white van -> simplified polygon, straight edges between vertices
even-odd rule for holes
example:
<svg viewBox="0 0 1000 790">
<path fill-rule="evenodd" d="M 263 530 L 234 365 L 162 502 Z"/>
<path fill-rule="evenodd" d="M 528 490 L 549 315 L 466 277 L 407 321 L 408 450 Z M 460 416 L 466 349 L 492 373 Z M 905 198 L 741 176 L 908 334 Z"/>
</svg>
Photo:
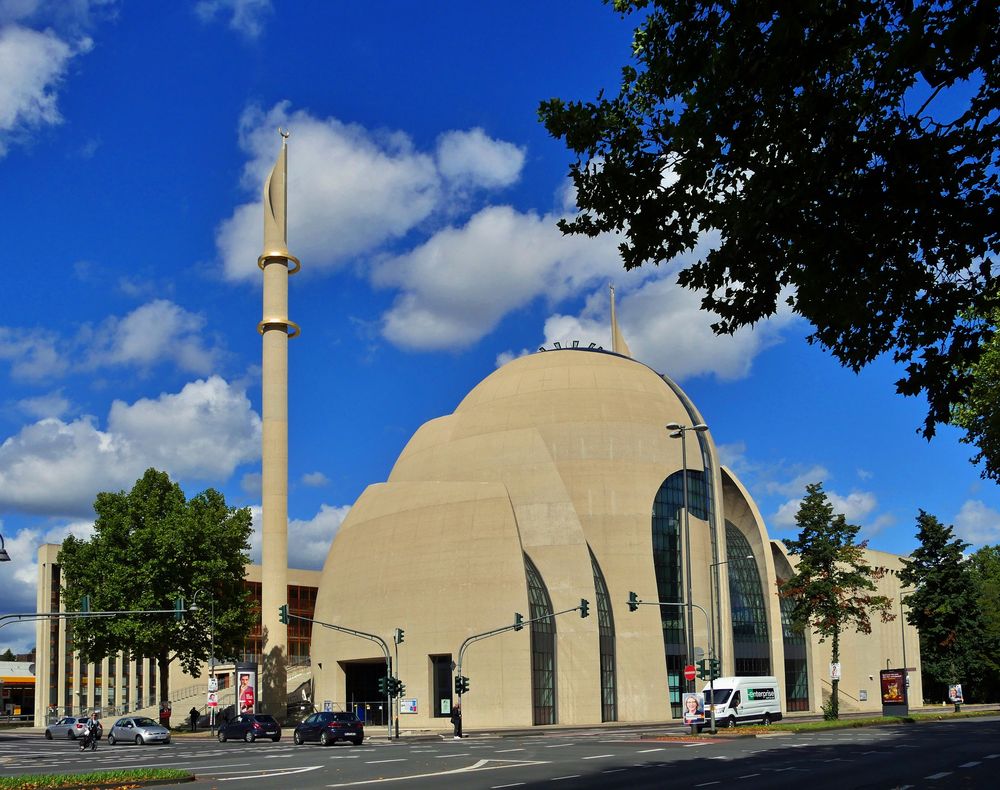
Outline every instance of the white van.
<svg viewBox="0 0 1000 790">
<path fill-rule="evenodd" d="M 715 705 L 716 726 L 734 727 L 740 723 L 759 723 L 767 725 L 782 718 L 780 687 L 776 678 L 772 676 L 740 676 L 738 677 L 721 677 L 714 680 L 714 698 L 707 683 L 704 688 L 706 723 L 710 718 L 710 705 Z"/>
</svg>

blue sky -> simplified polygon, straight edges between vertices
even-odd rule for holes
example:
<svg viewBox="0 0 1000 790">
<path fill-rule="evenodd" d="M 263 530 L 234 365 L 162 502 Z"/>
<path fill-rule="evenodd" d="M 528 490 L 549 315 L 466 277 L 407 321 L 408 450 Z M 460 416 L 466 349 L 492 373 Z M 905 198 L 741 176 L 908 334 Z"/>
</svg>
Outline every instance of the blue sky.
<svg viewBox="0 0 1000 790">
<path fill-rule="evenodd" d="M 184 2 L 0 0 L 0 213 L 6 257 L 0 318 L 0 528 L 14 561 L 0 565 L 3 613 L 34 610 L 37 546 L 90 532 L 97 491 L 128 489 L 149 465 L 168 470 L 190 496 L 211 485 L 259 514 L 260 294 L 261 184 L 279 149 L 278 125 L 289 128 L 289 246 L 304 268 L 290 280 L 290 316 L 303 330 L 290 345 L 290 563 L 318 569 L 342 517 L 367 484 L 385 480 L 400 449 L 423 421 L 452 411 L 467 391 L 506 360 L 559 339 L 610 344 L 607 284 L 615 281 L 620 323 L 634 356 L 679 382 L 701 410 L 725 459 L 755 496 L 773 537 L 789 536 L 804 485 L 818 480 L 876 549 L 904 553 L 912 550 L 918 508 L 934 513 L 975 546 L 1000 541 L 1000 493 L 967 462 L 971 452 L 949 428 L 929 443 L 917 435 L 925 404 L 893 394 L 898 371 L 883 360 L 857 376 L 802 340 L 809 328 L 788 313 L 734 337 L 714 338 L 696 296 L 675 287 L 679 260 L 625 273 L 611 239 L 563 238 L 554 223 L 573 210 L 566 149 L 537 123 L 537 102 L 553 96 L 587 99 L 616 86 L 632 28 L 596 0 L 503 3 L 309 2 L 272 4 L 266 0 Z M 0 648 L 31 649 L 33 628 L 5 627 Z"/>
</svg>

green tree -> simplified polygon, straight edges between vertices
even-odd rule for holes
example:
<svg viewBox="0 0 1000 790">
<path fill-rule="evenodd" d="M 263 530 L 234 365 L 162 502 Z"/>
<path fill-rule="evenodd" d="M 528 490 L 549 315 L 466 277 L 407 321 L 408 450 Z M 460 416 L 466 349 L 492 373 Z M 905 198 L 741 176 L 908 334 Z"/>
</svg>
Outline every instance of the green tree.
<svg viewBox="0 0 1000 790">
<path fill-rule="evenodd" d="M 886 596 L 872 594 L 876 589 L 875 581 L 884 573 L 869 565 L 865 558 L 866 542 L 855 542 L 860 527 L 848 523 L 843 514 L 834 514 L 832 506 L 820 483 L 807 485 L 807 492 L 796 515 L 799 537 L 785 542 L 789 553 L 798 557 L 792 577 L 779 584 L 779 594 L 794 601 L 790 616 L 795 628 L 811 627 L 820 637 L 820 641 L 831 639 L 833 663 L 840 661 L 840 636 L 844 629 L 852 626 L 858 633 L 871 634 L 870 612 L 877 612 L 884 623 L 893 620 L 891 599 Z M 827 718 L 839 718 L 839 679 L 834 679 Z"/>
<path fill-rule="evenodd" d="M 3 652 L 5 653 L 0 654 L 0 661 L 16 661 L 16 656 L 9 647 Z"/>
<path fill-rule="evenodd" d="M 977 696 L 981 699 L 994 700 L 1000 698 L 1000 546 L 984 546 L 971 555 L 967 562 L 975 587 L 975 607 L 980 617 L 980 632 L 976 637 L 979 648 L 979 667 L 982 677 L 980 692 Z"/>
<path fill-rule="evenodd" d="M 929 438 L 968 397 L 975 362 L 996 331 L 998 227 L 1000 124 L 997 117 L 1000 94 L 1000 3 L 970 0 L 605 0 L 623 17 L 636 14 L 631 63 L 623 68 L 619 95 L 586 103 L 555 98 L 540 103 L 539 114 L 547 129 L 578 156 L 571 168 L 580 214 L 559 224 L 565 233 L 619 233 L 625 269 L 666 261 L 694 250 L 702 234 L 718 235 L 718 243 L 680 271 L 679 283 L 702 294 L 702 307 L 717 314 L 716 333 L 729 333 L 774 314 L 781 299 L 812 324 L 810 338 L 856 372 L 885 353 L 905 367 L 897 392 L 928 397 L 923 433 Z M 980 445 L 997 466 L 996 445 Z"/>
<path fill-rule="evenodd" d="M 943 525 L 936 517 L 921 510 L 917 518 L 919 545 L 912 553 L 899 577 L 901 585 L 915 588 L 907 597 L 907 621 L 918 629 L 920 638 L 921 662 L 925 690 L 933 690 L 944 695 L 947 684 L 962 683 L 971 691 L 978 685 L 979 677 L 976 658 L 980 645 L 980 627 L 974 580 L 963 555 L 969 544 L 954 536 L 952 527 Z"/>
<path fill-rule="evenodd" d="M 252 527 L 250 510 L 229 508 L 221 494 L 210 488 L 189 500 L 166 473 L 149 468 L 129 492 L 98 493 L 94 506 L 97 515 L 94 535 L 86 541 L 70 536 L 63 543 L 58 559 L 62 567 L 67 610 L 79 610 L 83 595 L 89 595 L 91 611 L 150 610 L 171 609 L 178 595 L 189 605 L 198 589 L 206 592 L 198 599 L 202 606 L 179 621 L 171 614 L 135 615 L 74 620 L 74 646 L 93 662 L 122 650 L 134 657 L 154 657 L 158 663 L 160 702 L 169 700 L 168 667 L 175 659 L 195 678 L 200 674 L 199 664 L 209 659 L 211 621 L 208 595 L 214 597 L 214 634 L 217 657 L 226 660 L 237 660 L 256 613 L 244 583 Z"/>
<path fill-rule="evenodd" d="M 982 477 L 1000 482 L 1000 335 L 995 335 L 983 345 L 982 354 L 978 360 L 970 366 L 971 382 L 967 399 L 954 407 L 950 422 L 965 431 L 962 442 L 976 446 L 979 452 L 971 459 L 973 463 L 983 463 Z M 991 323 L 996 327 L 1000 313 L 994 311 Z"/>
</svg>

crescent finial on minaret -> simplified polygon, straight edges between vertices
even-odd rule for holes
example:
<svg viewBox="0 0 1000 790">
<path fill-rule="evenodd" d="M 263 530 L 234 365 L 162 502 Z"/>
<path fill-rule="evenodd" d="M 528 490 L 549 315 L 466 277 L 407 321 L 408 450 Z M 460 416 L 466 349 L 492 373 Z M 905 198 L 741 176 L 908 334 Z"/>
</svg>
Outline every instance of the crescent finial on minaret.
<svg viewBox="0 0 1000 790">
<path fill-rule="evenodd" d="M 275 164 L 264 186 L 263 194 L 264 214 L 264 240 L 263 251 L 257 264 L 262 268 L 268 260 L 282 259 L 291 264 L 289 273 L 295 273 L 300 267 L 299 261 L 287 250 L 287 142 L 290 132 L 279 127 L 278 131 L 282 139 L 282 147 Z"/>
</svg>

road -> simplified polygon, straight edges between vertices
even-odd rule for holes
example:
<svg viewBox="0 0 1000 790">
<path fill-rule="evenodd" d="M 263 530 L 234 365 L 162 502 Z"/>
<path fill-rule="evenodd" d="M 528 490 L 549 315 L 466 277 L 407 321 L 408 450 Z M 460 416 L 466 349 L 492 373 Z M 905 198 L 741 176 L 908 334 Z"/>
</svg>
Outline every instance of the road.
<svg viewBox="0 0 1000 790">
<path fill-rule="evenodd" d="M 262 790 L 329 788 L 334 787 L 484 790 L 526 787 L 658 790 L 666 787 L 709 788 L 738 785 L 741 790 L 794 786 L 817 790 L 849 790 L 865 788 L 994 788 L 1000 784 L 1000 716 L 907 726 L 858 728 L 817 734 L 735 738 L 643 740 L 635 732 L 601 731 L 455 739 L 403 739 L 391 743 L 376 738 L 357 748 L 347 743 L 325 748 L 314 744 L 295 746 L 287 733 L 280 743 L 220 743 L 204 738 L 177 738 L 168 746 L 109 745 L 104 741 L 96 753 L 81 753 L 73 742 L 45 741 L 40 735 L 20 733 L 0 735 L 0 776 L 138 767 L 177 767 L 195 772 L 199 781 L 176 786 L 181 789 L 226 788 L 231 781 Z"/>
</svg>

